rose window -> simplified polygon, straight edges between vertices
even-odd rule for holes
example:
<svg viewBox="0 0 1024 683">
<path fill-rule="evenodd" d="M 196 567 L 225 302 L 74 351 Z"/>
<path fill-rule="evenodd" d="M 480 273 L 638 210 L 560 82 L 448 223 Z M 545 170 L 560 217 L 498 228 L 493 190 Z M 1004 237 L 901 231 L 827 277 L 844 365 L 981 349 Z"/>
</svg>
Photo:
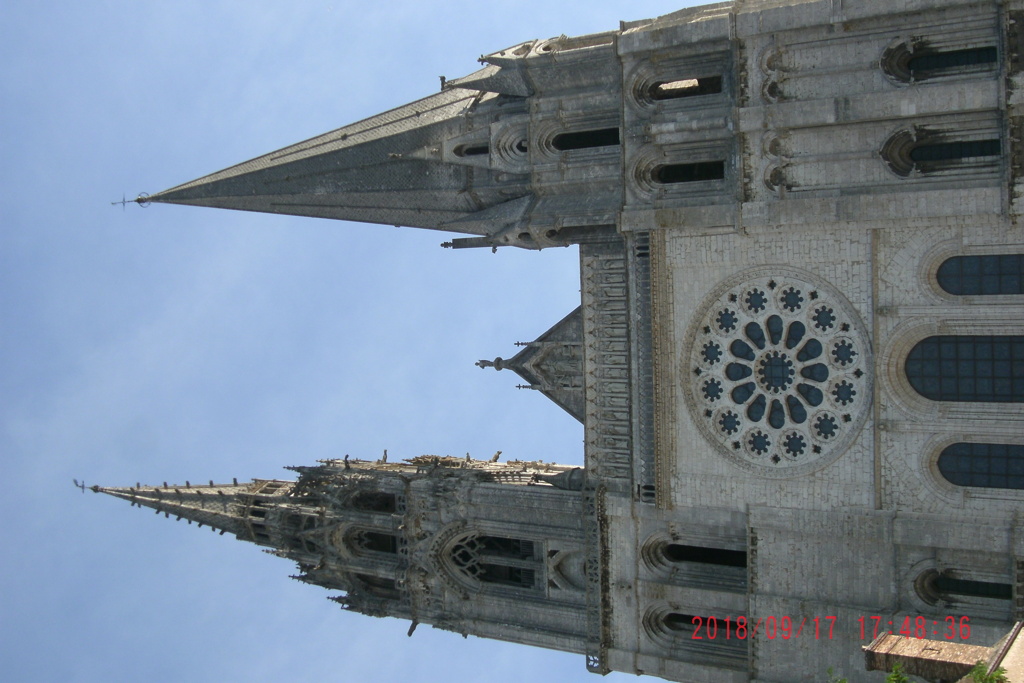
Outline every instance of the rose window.
<svg viewBox="0 0 1024 683">
<path fill-rule="evenodd" d="M 817 467 L 840 455 L 865 421 L 871 397 L 870 350 L 865 329 L 854 309 L 835 289 L 810 275 L 781 269 L 763 270 L 764 276 L 730 283 L 712 298 L 695 324 L 688 357 L 696 381 L 688 385 L 688 397 L 702 431 L 735 462 L 768 474 L 786 475 Z"/>
</svg>

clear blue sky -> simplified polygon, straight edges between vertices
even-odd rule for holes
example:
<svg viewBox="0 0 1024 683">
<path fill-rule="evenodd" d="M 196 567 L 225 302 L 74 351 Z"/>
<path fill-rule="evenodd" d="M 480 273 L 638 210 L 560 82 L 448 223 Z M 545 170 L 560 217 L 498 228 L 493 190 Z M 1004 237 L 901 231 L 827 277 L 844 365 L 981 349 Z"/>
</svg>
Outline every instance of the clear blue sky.
<svg viewBox="0 0 1024 683">
<path fill-rule="evenodd" d="M 34 2 L 10 0 L 0 7 L 0 462 L 4 485 L 0 601 L 0 660 L 10 681 L 441 680 L 490 681 L 593 680 L 581 658 L 421 628 L 408 640 L 406 622 L 347 614 L 325 599 L 329 592 L 287 579 L 295 565 L 245 544 L 72 488 L 72 477 L 104 485 L 287 476 L 281 467 L 329 457 L 469 453 L 582 463 L 582 427 L 536 392 L 515 390 L 516 375 L 473 367 L 474 360 L 514 354 L 513 341 L 533 339 L 579 303 L 576 249 L 530 252 L 439 249 L 445 235 L 424 231 L 173 206 L 111 207 L 123 193 L 155 192 L 434 92 L 442 74 L 451 79 L 474 71 L 477 57 L 524 40 L 616 29 L 619 22 L 678 10 L 682 2 L 453 1 L 440 4 L 417 2 Z"/>
</svg>

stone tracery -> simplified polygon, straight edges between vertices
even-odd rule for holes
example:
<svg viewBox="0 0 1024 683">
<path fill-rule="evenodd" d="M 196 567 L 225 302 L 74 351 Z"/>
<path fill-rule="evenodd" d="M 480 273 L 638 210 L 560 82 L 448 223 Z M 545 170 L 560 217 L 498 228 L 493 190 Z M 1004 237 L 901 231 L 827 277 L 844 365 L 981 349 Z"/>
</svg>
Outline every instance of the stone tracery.
<svg viewBox="0 0 1024 683">
<path fill-rule="evenodd" d="M 868 338 L 858 315 L 836 290 L 813 276 L 784 269 L 759 269 L 754 276 L 730 281 L 708 300 L 701 317 L 694 322 L 688 362 L 697 380 L 687 387 L 697 422 L 704 434 L 735 462 L 747 468 L 756 468 L 769 475 L 793 474 L 828 462 L 844 450 L 863 422 L 871 399 Z"/>
</svg>

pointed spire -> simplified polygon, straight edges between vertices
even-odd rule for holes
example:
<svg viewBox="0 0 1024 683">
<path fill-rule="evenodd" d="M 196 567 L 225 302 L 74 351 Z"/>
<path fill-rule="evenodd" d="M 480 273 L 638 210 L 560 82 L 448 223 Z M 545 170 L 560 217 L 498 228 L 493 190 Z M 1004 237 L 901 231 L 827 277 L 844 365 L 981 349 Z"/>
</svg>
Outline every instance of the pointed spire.
<svg viewBox="0 0 1024 683">
<path fill-rule="evenodd" d="M 106 494 L 129 501 L 133 505 L 154 509 L 158 513 L 163 512 L 166 516 L 198 523 L 200 527 L 208 526 L 223 533 L 230 532 L 236 535 L 247 535 L 244 514 L 246 503 L 241 500 L 241 496 L 251 494 L 261 483 L 215 485 L 211 481 L 210 485 L 192 486 L 189 482 L 182 486 L 157 486 L 111 487 L 91 486 L 92 491 Z"/>
<path fill-rule="evenodd" d="M 447 88 L 440 93 L 147 197 L 146 202 L 183 204 L 445 230 L 478 235 L 488 235 L 487 226 L 466 219 L 481 210 L 508 200 L 509 187 L 482 187 L 471 168 L 462 163 L 451 141 L 471 130 L 470 116 L 484 94 L 478 91 Z"/>
</svg>

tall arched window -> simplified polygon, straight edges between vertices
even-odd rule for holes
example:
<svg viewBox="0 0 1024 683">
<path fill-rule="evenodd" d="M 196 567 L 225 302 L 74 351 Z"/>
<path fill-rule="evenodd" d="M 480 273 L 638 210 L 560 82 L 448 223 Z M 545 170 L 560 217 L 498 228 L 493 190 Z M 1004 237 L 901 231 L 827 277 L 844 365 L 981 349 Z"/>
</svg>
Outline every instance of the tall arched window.
<svg viewBox="0 0 1024 683">
<path fill-rule="evenodd" d="M 951 483 L 959 486 L 1024 490 L 1024 445 L 987 443 L 961 443 L 952 444 L 944 449 L 938 459 L 937 466 L 943 477 Z"/>
<path fill-rule="evenodd" d="M 690 163 L 659 165 L 652 170 L 652 179 L 656 182 L 662 184 L 688 183 L 724 179 L 725 175 L 725 161 L 706 161 Z"/>
<path fill-rule="evenodd" d="M 905 371 L 908 380 L 913 388 L 924 397 L 936 401 L 1012 403 L 1024 402 L 1024 336 L 985 336 L 948 335 L 929 337 L 917 343 L 906 358 Z"/>
<path fill-rule="evenodd" d="M 956 295 L 1015 295 L 1024 294 L 1024 254 L 993 254 L 989 255 L 975 255 L 955 256 L 945 260 L 940 266 L 937 272 L 938 285 L 946 292 Z"/>
<path fill-rule="evenodd" d="M 559 151 L 565 151 L 600 147 L 615 146 L 620 144 L 619 128 L 612 128 L 578 131 L 562 133 L 555 136 L 552 141 L 552 146 Z"/>
<path fill-rule="evenodd" d="M 648 96 L 654 100 L 664 100 L 685 98 L 718 93 L 722 93 L 722 79 L 720 75 L 705 77 L 655 82 L 648 89 Z"/>
<path fill-rule="evenodd" d="M 949 603 L 958 603 L 978 598 L 993 600 L 1012 600 L 1012 586 L 1007 583 L 1001 583 L 958 578 L 950 570 L 945 570 L 941 573 L 932 568 L 921 574 L 915 583 L 916 589 L 921 598 L 930 604 L 934 604 L 940 599 Z"/>
<path fill-rule="evenodd" d="M 354 533 L 350 538 L 351 547 L 358 554 L 363 554 L 368 552 L 390 554 L 397 554 L 398 542 L 396 535 L 375 531 L 365 530 L 361 530 Z"/>
<path fill-rule="evenodd" d="M 980 131 L 974 139 L 955 139 L 956 133 L 916 129 L 898 131 L 888 138 L 879 152 L 894 173 L 902 177 L 945 171 L 975 172 L 994 168 L 998 165 L 1002 151 L 1001 141 L 996 137 L 982 138 Z"/>
<path fill-rule="evenodd" d="M 662 551 L 666 559 L 672 562 L 693 562 L 703 564 L 730 567 L 745 568 L 747 564 L 747 553 L 743 551 L 728 550 L 724 549 L 678 544 L 666 544 Z"/>
<path fill-rule="evenodd" d="M 502 537 L 470 535 L 460 540 L 451 550 L 451 558 L 456 568 L 468 578 L 485 583 L 524 588 L 534 588 L 536 584 L 536 574 L 541 565 L 535 553 L 535 546 L 532 541 Z"/>
<path fill-rule="evenodd" d="M 937 49 L 921 43 L 915 44 L 902 43 L 886 50 L 881 60 L 882 69 L 896 80 L 907 83 L 945 76 L 978 73 L 994 70 L 998 67 L 998 49 L 994 46 L 984 46 L 962 47 L 958 49 Z"/>
</svg>

